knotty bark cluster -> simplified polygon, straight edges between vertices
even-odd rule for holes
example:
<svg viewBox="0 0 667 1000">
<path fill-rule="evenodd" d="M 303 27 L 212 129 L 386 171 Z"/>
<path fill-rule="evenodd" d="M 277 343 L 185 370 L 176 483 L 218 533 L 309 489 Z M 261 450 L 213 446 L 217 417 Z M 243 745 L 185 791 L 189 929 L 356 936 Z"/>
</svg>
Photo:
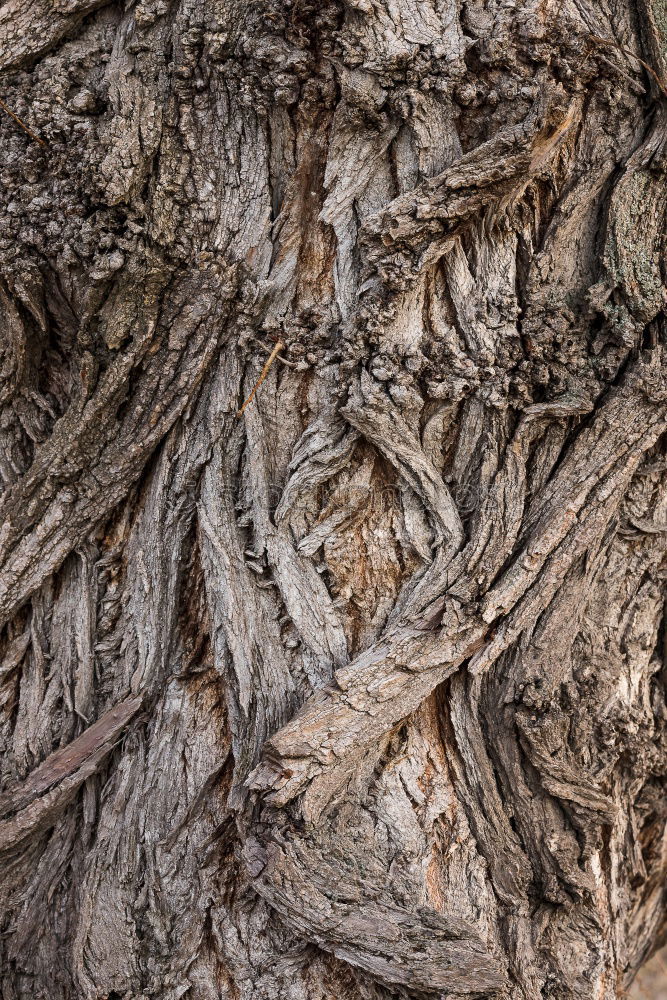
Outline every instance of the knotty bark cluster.
<svg viewBox="0 0 667 1000">
<path fill-rule="evenodd" d="M 126 0 L 7 0 L 0 4 L 0 97 L 42 144 L 5 113 L 0 118 L 0 995 L 7 1000 L 392 1000 L 618 1000 L 665 933 L 667 726 L 664 607 L 667 566 L 667 339 L 665 282 L 667 11 L 663 0 L 525 0 Z M 237 417 L 278 340 L 284 345 L 252 403 Z"/>
</svg>

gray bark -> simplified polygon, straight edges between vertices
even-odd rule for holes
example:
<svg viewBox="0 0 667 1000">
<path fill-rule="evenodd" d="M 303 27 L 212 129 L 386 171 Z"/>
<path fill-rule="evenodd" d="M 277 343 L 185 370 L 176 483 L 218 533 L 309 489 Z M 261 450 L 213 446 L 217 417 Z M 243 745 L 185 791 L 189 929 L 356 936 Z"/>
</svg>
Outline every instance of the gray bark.
<svg viewBox="0 0 667 1000">
<path fill-rule="evenodd" d="M 144 995 L 169 1000 L 386 1000 L 390 998 L 619 999 L 665 934 L 667 724 L 664 605 L 667 545 L 667 358 L 664 269 L 667 117 L 665 0 L 529 0 L 524 4 L 487 0 L 127 0 L 7 0 L 0 4 L 0 98 L 28 129 L 0 108 L 0 313 L 0 750 L 0 993 L 4 1000 L 126 1000 Z M 237 415 L 278 340 L 284 345 L 243 416 Z"/>
</svg>

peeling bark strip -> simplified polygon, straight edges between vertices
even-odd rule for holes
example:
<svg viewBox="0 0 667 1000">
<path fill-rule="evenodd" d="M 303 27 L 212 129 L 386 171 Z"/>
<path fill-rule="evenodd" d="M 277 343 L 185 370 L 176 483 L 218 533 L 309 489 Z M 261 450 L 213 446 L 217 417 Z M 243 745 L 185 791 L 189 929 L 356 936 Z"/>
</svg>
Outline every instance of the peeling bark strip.
<svg viewBox="0 0 667 1000">
<path fill-rule="evenodd" d="M 376 646 L 364 652 L 356 661 L 334 673 L 335 684 L 316 693 L 295 718 L 269 741 L 267 755 L 271 774 L 255 782 L 254 787 L 267 787 L 269 801 L 283 806 L 311 778 L 330 769 L 339 774 L 343 758 L 356 755 L 413 710 L 447 676 L 467 658 L 474 673 L 487 669 L 521 632 L 543 612 L 572 565 L 607 526 L 642 456 L 667 428 L 667 358 L 661 364 L 657 353 L 648 366 L 641 362 L 606 404 L 601 405 L 591 426 L 581 432 L 554 476 L 534 500 L 534 525 L 498 582 L 464 612 L 456 593 L 474 594 L 476 563 L 466 566 L 464 572 L 453 573 L 447 590 L 436 597 L 444 612 L 436 636 L 424 635 L 425 620 L 416 627 L 407 625 L 382 635 Z M 473 551 L 478 540 L 472 535 L 469 544 Z M 418 676 L 427 671 L 432 675 L 425 681 Z M 490 626 L 495 626 L 493 638 L 489 639 Z M 289 774 L 289 781 L 281 780 L 281 774 Z M 631 413 L 633 422 L 622 418 Z"/>
<path fill-rule="evenodd" d="M 667 559 L 667 427 L 665 5 L 641 3 L 335 0 L 141 0 L 131 5 L 80 0 L 12 0 L 0 6 L 0 94 L 16 118 L 0 115 L 0 990 L 3 1000 L 284 1000 L 618 1000 L 667 930 L 667 722 L 665 638 Z"/>
<path fill-rule="evenodd" d="M 36 768 L 22 784 L 0 796 L 0 851 L 5 850 L 52 823 L 57 811 L 71 800 L 83 782 L 93 774 L 114 746 L 128 723 L 141 707 L 141 698 L 134 697 L 126 699 L 106 712 L 101 718 L 67 746 L 55 752 Z"/>
</svg>

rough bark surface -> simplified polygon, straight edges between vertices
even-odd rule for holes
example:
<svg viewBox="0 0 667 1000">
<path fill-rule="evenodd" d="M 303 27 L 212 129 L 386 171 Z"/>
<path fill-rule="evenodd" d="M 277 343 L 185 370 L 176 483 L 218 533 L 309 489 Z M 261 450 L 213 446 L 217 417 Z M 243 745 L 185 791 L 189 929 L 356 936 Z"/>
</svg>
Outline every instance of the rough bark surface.
<svg viewBox="0 0 667 1000">
<path fill-rule="evenodd" d="M 180 1000 L 388 1000 L 393 997 L 617 1000 L 665 934 L 667 723 L 664 608 L 667 567 L 667 337 L 664 254 L 667 195 L 667 9 L 663 0 L 207 0 L 7 0 L 0 4 L 0 98 L 44 144 L 0 112 L 0 357 L 0 779 L 0 994 L 4 1000 Z M 278 339 L 284 346 L 251 405 L 236 417 Z"/>
</svg>

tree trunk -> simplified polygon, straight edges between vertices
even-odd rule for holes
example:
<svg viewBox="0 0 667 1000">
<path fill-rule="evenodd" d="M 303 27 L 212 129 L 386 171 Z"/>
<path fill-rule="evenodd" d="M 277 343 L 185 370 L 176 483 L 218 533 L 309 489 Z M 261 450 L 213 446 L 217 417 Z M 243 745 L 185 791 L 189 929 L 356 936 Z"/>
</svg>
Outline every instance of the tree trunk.
<svg viewBox="0 0 667 1000">
<path fill-rule="evenodd" d="M 0 235 L 1 638 L 0 993 L 4 999 L 375 1000 L 394 997 L 612 1000 L 621 996 L 665 932 L 667 726 L 664 607 L 667 560 L 667 359 L 663 257 L 667 203 L 665 0 L 526 0 L 137 0 L 5 0 L 0 5 L 2 228 Z"/>
</svg>

